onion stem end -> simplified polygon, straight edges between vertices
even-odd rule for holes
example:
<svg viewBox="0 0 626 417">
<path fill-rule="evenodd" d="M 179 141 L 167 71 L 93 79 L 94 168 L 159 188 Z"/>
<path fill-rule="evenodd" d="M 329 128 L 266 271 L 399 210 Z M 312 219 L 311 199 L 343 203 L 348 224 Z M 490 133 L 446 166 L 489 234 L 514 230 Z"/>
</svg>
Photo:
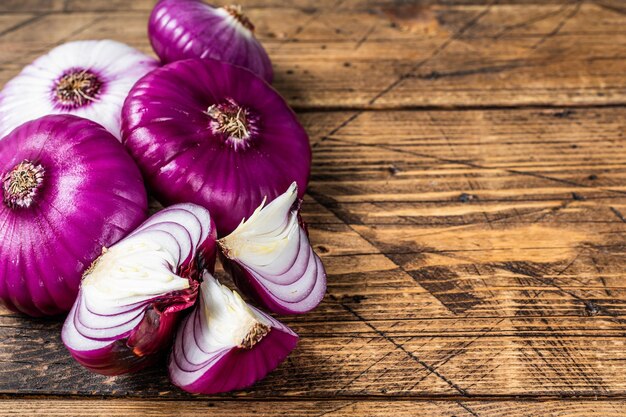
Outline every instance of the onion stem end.
<svg viewBox="0 0 626 417">
<path fill-rule="evenodd" d="M 9 208 L 18 208 L 16 207 L 26 208 L 30 207 L 37 192 L 40 187 L 44 177 L 44 168 L 40 165 L 36 165 L 27 160 L 24 160 L 3 176 L 2 181 L 3 197 L 3 201 Z"/>
</svg>

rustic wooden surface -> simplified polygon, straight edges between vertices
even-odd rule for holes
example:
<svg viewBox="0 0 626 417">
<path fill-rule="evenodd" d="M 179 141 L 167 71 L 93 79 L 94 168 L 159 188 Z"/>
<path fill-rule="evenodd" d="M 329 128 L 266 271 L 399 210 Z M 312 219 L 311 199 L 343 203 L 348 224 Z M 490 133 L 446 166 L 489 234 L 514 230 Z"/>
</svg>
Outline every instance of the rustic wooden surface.
<svg viewBox="0 0 626 417">
<path fill-rule="evenodd" d="M 59 340 L 60 319 L 35 320 L 0 311 L 0 415 L 149 416 L 247 415 L 324 416 L 626 416 L 626 77 L 626 2 L 617 0 L 555 1 L 510 1 L 446 0 L 434 1 L 346 0 L 242 1 L 276 67 L 276 87 L 298 112 L 313 141 L 314 159 L 312 179 L 304 207 L 313 240 L 329 272 L 328 294 L 320 307 L 309 315 L 285 319 L 303 338 L 287 362 L 251 390 L 209 398 L 189 396 L 169 384 L 162 367 L 115 379 L 90 374 L 72 361 Z M 58 43 L 74 39 L 113 38 L 150 52 L 145 26 L 152 0 L 3 0 L 0 4 L 0 83 L 9 79 L 34 58 Z"/>
</svg>

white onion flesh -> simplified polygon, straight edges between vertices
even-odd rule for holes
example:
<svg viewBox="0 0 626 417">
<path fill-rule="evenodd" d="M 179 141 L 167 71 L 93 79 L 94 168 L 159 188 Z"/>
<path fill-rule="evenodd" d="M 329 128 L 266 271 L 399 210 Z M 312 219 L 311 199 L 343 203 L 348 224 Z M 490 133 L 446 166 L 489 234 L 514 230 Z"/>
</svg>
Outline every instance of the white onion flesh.
<svg viewBox="0 0 626 417">
<path fill-rule="evenodd" d="M 243 301 L 239 294 L 222 285 L 209 273 L 205 272 L 196 309 L 183 321 L 176 338 L 169 363 L 170 375 L 173 383 L 191 392 L 213 393 L 242 388 L 263 377 L 283 360 L 294 347 L 297 341 L 297 335 L 286 326 Z M 264 332 L 248 347 L 241 346 L 260 325 Z"/>
<path fill-rule="evenodd" d="M 297 197 L 297 187 L 294 182 L 286 192 L 275 199 L 267 205 L 261 204 L 249 218 L 245 220 L 229 235 L 218 241 L 224 252 L 225 257 L 239 266 L 248 280 L 252 280 L 257 289 L 257 295 L 266 306 L 276 312 L 283 313 L 303 313 L 317 306 L 323 297 L 326 286 L 326 275 L 322 262 L 312 249 L 307 234 L 300 224 L 297 210 L 293 208 Z"/>
<path fill-rule="evenodd" d="M 190 289 L 191 278 L 177 275 L 180 266 L 194 261 L 200 246 L 214 238 L 215 233 L 210 216 L 205 208 L 189 204 L 182 204 L 167 208 L 148 219 L 132 233 L 110 248 L 104 250 L 102 254 L 84 275 L 78 297 L 63 327 L 63 341 L 73 352 L 99 349 L 109 346 L 115 340 L 126 338 L 132 333 L 144 317 L 147 308 L 156 301 Z"/>
</svg>

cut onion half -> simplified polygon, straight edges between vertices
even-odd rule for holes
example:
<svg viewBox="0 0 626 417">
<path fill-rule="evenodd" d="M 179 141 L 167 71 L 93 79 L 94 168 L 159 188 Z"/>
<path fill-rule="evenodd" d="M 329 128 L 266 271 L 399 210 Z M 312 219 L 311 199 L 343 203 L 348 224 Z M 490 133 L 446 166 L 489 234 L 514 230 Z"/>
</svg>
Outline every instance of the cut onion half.
<svg viewBox="0 0 626 417">
<path fill-rule="evenodd" d="M 114 375 L 138 370 L 153 362 L 170 344 L 180 313 L 194 304 L 197 296 L 201 271 L 206 268 L 212 270 L 215 262 L 215 250 L 216 230 L 207 210 L 199 206 L 191 204 L 178 204 L 160 211 L 147 220 L 133 232 L 112 247 L 103 249 L 103 253 L 84 274 L 78 297 L 64 324 L 62 338 L 73 357 L 84 366 L 95 372 L 107 375 Z"/>
</svg>

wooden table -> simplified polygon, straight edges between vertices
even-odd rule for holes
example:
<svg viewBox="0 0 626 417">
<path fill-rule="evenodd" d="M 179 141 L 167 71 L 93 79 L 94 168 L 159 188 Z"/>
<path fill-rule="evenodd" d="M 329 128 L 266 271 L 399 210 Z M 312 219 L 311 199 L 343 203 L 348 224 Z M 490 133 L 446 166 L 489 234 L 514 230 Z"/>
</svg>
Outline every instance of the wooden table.
<svg viewBox="0 0 626 417">
<path fill-rule="evenodd" d="M 411 2 L 380 0 L 248 0 L 243 3 L 276 67 L 275 85 L 297 111 L 310 136 L 314 151 L 313 173 L 304 209 L 313 240 L 329 271 L 328 294 L 320 307 L 309 315 L 284 319 L 302 336 L 298 348 L 278 370 L 248 391 L 213 397 L 191 397 L 169 384 L 162 367 L 134 375 L 110 378 L 91 374 L 73 362 L 60 343 L 60 320 L 32 320 L 2 311 L 0 317 L 0 415 L 127 416 L 419 416 L 626 416 L 626 4 L 620 0 L 572 1 L 451 0 Z M 151 0 L 3 0 L 0 4 L 0 82 L 17 74 L 21 67 L 56 44 L 75 39 L 113 38 L 150 52 L 145 30 Z"/>
</svg>

